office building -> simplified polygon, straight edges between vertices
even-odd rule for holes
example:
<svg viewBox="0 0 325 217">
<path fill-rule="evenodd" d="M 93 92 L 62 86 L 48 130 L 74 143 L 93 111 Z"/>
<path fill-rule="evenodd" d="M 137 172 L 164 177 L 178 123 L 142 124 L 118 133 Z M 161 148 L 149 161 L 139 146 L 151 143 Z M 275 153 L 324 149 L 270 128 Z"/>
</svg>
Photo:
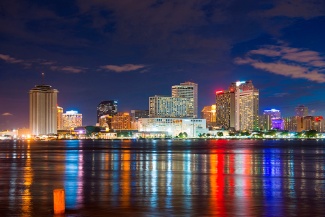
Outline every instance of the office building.
<svg viewBox="0 0 325 217">
<path fill-rule="evenodd" d="M 74 111 L 73 110 L 69 111 L 65 111 L 67 112 L 62 114 L 63 125 L 63 129 L 65 130 L 69 130 L 73 128 L 82 126 L 82 114 L 78 113 L 78 111 Z"/>
<path fill-rule="evenodd" d="M 191 82 L 183 82 L 185 83 L 180 83 L 180 85 L 176 85 L 172 86 L 172 97 L 176 97 L 187 98 L 189 102 L 189 104 L 186 117 L 198 118 L 198 84 Z"/>
<path fill-rule="evenodd" d="M 112 120 L 112 116 L 108 115 L 102 115 L 99 119 L 99 126 L 104 128 L 111 129 L 112 129 L 112 125 L 111 124 Z"/>
<path fill-rule="evenodd" d="M 108 100 L 106 101 L 102 101 L 97 107 L 97 123 L 99 123 L 99 120 L 101 116 L 106 115 L 113 116 L 117 113 L 118 109 L 118 104 L 117 100 Z"/>
<path fill-rule="evenodd" d="M 235 92 L 232 88 L 232 90 L 226 91 L 217 91 L 216 94 L 216 126 L 220 128 L 221 129 L 234 129 L 235 127 Z"/>
<path fill-rule="evenodd" d="M 40 135 L 55 134 L 57 133 L 57 96 L 58 90 L 54 89 L 49 85 L 37 85 L 29 91 L 29 110 L 30 130 L 32 135 L 36 136 Z"/>
<path fill-rule="evenodd" d="M 152 97 L 149 97 L 149 117 L 152 118 L 162 117 L 166 118 L 175 117 L 188 117 L 189 100 L 188 98 L 176 97 L 162 96 L 156 95 Z"/>
</svg>

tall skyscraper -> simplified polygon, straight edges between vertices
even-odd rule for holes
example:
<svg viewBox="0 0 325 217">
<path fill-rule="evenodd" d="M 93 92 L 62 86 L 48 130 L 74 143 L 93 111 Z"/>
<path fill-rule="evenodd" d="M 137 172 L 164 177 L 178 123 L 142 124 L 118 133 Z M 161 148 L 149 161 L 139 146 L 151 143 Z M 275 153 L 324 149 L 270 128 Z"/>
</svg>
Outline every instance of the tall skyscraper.
<svg viewBox="0 0 325 217">
<path fill-rule="evenodd" d="M 259 90 L 255 89 L 251 81 L 245 81 L 241 82 L 235 82 L 231 84 L 228 91 L 216 91 L 216 113 L 217 125 L 227 129 L 228 128 L 233 128 L 233 127 L 237 130 L 254 130 L 259 128 L 259 118 L 258 114 L 259 106 Z"/>
<path fill-rule="evenodd" d="M 258 114 L 259 108 L 259 90 L 255 89 L 252 83 L 252 81 L 241 81 L 243 82 L 238 82 L 232 83 L 230 89 L 235 88 L 235 100 L 236 116 L 235 129 L 238 130 L 255 130 L 259 128 L 259 118 Z"/>
<path fill-rule="evenodd" d="M 231 90 L 227 91 L 217 91 L 216 94 L 216 126 L 217 126 L 221 128 L 228 129 L 232 128 L 233 130 L 235 127 L 235 92 L 234 90 Z"/>
<path fill-rule="evenodd" d="M 156 117 L 166 117 L 164 118 L 171 117 L 188 117 L 188 116 L 189 98 L 177 97 L 161 96 L 157 95 L 153 97 L 149 97 L 149 117 L 153 118 Z"/>
<path fill-rule="evenodd" d="M 78 127 L 82 126 L 82 114 L 78 113 L 78 111 L 74 111 L 73 110 L 69 111 L 65 111 L 67 112 L 62 114 L 63 125 L 63 129 L 68 130 L 72 128 Z"/>
<path fill-rule="evenodd" d="M 198 117 L 198 84 L 191 82 L 183 82 L 185 83 L 180 83 L 180 85 L 176 85 L 172 86 L 172 97 L 180 97 L 187 98 L 189 101 L 189 107 L 187 113 L 188 113 L 187 117 L 191 117 L 196 118 Z"/>
<path fill-rule="evenodd" d="M 100 117 L 104 115 L 115 116 L 113 115 L 117 114 L 118 107 L 118 103 L 117 100 L 109 100 L 107 101 L 102 101 L 97 107 L 97 123 L 99 123 Z"/>
<path fill-rule="evenodd" d="M 37 85 L 29 91 L 29 103 L 30 107 L 29 111 L 30 125 L 30 130 L 32 135 L 36 135 L 57 134 L 57 96 L 58 90 L 54 89 L 49 85 Z"/>
<path fill-rule="evenodd" d="M 309 116 L 308 115 L 308 107 L 305 107 L 304 105 L 300 105 L 295 108 L 295 112 L 296 116 L 301 117 Z"/>
</svg>

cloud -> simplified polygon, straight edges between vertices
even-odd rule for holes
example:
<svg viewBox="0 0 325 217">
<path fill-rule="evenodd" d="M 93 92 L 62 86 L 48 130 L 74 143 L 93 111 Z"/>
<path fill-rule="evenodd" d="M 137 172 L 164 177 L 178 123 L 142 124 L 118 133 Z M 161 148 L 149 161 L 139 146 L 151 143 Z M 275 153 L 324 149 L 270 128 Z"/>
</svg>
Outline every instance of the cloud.
<svg viewBox="0 0 325 217">
<path fill-rule="evenodd" d="M 139 69 L 143 69 L 147 66 L 145 65 L 143 65 L 139 64 L 141 65 L 129 64 L 125 64 L 120 66 L 116 65 L 108 65 L 102 66 L 99 68 L 103 69 L 116 72 L 118 73 L 125 72 L 134 71 Z"/>
<path fill-rule="evenodd" d="M 14 115 L 8 112 L 5 113 L 3 113 L 2 116 L 12 116 Z"/>
<path fill-rule="evenodd" d="M 268 45 L 256 50 L 252 50 L 248 52 L 244 58 L 239 57 L 234 60 L 235 63 L 241 65 L 246 64 L 250 65 L 255 68 L 276 74 L 285 76 L 293 78 L 301 78 L 320 83 L 325 83 L 325 74 L 321 73 L 325 70 L 325 59 L 319 52 L 304 49 L 294 48 L 284 45 Z"/>
<path fill-rule="evenodd" d="M 64 66 L 66 67 L 61 67 L 60 70 L 72 73 L 79 73 L 84 71 L 85 70 L 84 68 L 76 67 L 68 66 Z"/>
<path fill-rule="evenodd" d="M 275 1 L 274 7 L 271 8 L 262 12 L 261 11 L 261 15 L 269 17 L 287 17 L 292 18 L 301 17 L 305 19 L 308 19 L 319 16 L 323 16 L 325 12 L 325 2 L 322 0 L 315 0 L 311 1 L 301 0 L 290 0 L 286 1 L 280 0 L 276 0 L 278 1 Z"/>
<path fill-rule="evenodd" d="M 20 60 L 12 57 L 8 55 L 2 54 L 0 54 L 0 59 L 4 60 L 5 62 L 14 64 L 15 63 L 22 63 L 23 61 L 24 60 Z"/>
</svg>

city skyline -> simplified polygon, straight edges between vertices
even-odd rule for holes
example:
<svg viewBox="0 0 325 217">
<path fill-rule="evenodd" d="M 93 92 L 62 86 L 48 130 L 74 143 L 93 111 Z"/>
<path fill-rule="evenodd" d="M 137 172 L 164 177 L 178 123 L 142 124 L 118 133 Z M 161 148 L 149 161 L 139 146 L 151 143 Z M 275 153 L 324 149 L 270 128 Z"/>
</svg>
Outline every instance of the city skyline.
<svg viewBox="0 0 325 217">
<path fill-rule="evenodd" d="M 309 115 L 325 115 L 325 105 L 322 94 L 325 80 L 325 45 L 323 41 L 325 31 L 321 27 L 325 22 L 325 1 L 290 1 L 286 2 L 271 0 L 263 2 L 221 1 L 152 1 L 146 0 L 135 3 L 131 1 L 94 1 L 88 2 L 79 0 L 66 2 L 36 1 L 11 1 L 5 0 L 0 3 L 2 9 L 0 20 L 2 24 L 0 51 L 0 128 L 28 127 L 28 91 L 36 85 L 47 84 L 58 90 L 58 105 L 67 110 L 79 110 L 83 115 L 83 124 L 88 125 L 96 123 L 96 106 L 103 100 L 117 99 L 119 103 L 119 111 L 141 110 L 148 109 L 148 97 L 155 95 L 170 95 L 170 87 L 186 81 L 197 83 L 199 87 L 198 106 L 198 114 L 204 106 L 215 104 L 215 91 L 227 89 L 228 84 L 234 81 L 252 80 L 260 93 L 260 115 L 263 110 L 273 108 L 280 109 L 283 117 L 294 116 L 296 106 L 303 105 L 309 108 Z M 40 75 L 45 72 L 45 79 Z"/>
</svg>

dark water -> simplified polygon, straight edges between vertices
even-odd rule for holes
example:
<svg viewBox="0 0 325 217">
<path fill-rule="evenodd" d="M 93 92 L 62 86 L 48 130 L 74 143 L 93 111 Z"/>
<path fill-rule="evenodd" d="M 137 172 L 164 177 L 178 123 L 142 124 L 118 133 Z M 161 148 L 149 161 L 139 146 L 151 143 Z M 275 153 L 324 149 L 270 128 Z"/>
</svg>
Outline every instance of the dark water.
<svg viewBox="0 0 325 217">
<path fill-rule="evenodd" d="M 66 216 L 325 216 L 325 141 L 307 140 L 303 141 L 249 140 L 228 140 L 164 141 L 155 140 L 151 141 L 82 141 L 0 142 L 0 216 L 53 216 L 53 205 L 52 190 L 61 187 L 66 189 Z"/>
</svg>

